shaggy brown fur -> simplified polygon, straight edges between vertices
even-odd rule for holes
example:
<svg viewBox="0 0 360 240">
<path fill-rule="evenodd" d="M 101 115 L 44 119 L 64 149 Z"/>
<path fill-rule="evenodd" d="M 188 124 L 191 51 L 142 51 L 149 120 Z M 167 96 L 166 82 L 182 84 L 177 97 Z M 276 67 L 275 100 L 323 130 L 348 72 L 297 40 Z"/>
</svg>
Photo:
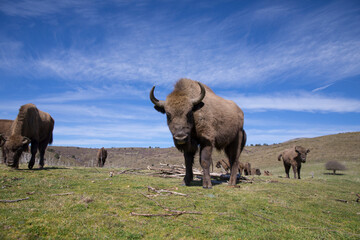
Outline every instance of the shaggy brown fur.
<svg viewBox="0 0 360 240">
<path fill-rule="evenodd" d="M 184 184 L 188 186 L 193 179 L 193 175 L 192 168 L 195 154 L 200 144 L 200 161 L 203 171 L 203 188 L 212 188 L 210 177 L 210 165 L 212 162 L 212 152 L 214 148 L 219 150 L 223 149 L 230 161 L 231 171 L 229 185 L 235 185 L 236 183 L 240 155 L 246 142 L 246 135 L 243 128 L 244 120 L 244 115 L 242 110 L 232 101 L 224 99 L 218 96 L 207 86 L 198 82 L 188 79 L 180 79 L 175 85 L 174 90 L 167 96 L 166 101 L 159 101 L 154 97 L 154 86 L 150 93 L 150 99 L 155 105 L 155 109 L 162 113 L 166 113 L 168 126 L 172 134 L 175 145 L 178 149 L 184 153 L 186 169 L 186 174 L 184 178 Z"/>
<path fill-rule="evenodd" d="M 0 119 L 0 134 L 2 137 L 0 139 L 1 155 L 0 162 L 6 163 L 5 162 L 4 154 L 4 150 L 3 146 L 5 143 L 6 139 L 10 134 L 10 129 L 13 122 L 13 120 Z"/>
<path fill-rule="evenodd" d="M 23 151 L 25 151 L 30 143 L 31 141 L 31 158 L 28 165 L 29 169 L 32 169 L 35 162 L 35 156 L 38 149 L 40 153 L 40 168 L 43 168 L 44 164 L 44 156 L 47 145 L 52 143 L 53 137 L 54 120 L 48 113 L 38 110 L 34 104 L 27 104 L 20 107 L 18 115 L 12 124 L 10 130 L 10 136 L 6 140 L 4 147 L 5 158 L 7 165 L 18 169 L 19 159 Z"/>
<path fill-rule="evenodd" d="M 261 172 L 259 168 L 252 168 L 251 171 L 251 175 L 261 175 Z"/>
<path fill-rule="evenodd" d="M 228 159 L 223 159 L 221 160 L 216 163 L 216 167 L 219 168 L 223 168 L 226 172 L 227 174 L 230 169 L 230 164 Z M 238 169 L 241 176 L 243 173 L 244 168 L 244 164 L 241 162 L 239 162 L 239 167 Z"/>
<path fill-rule="evenodd" d="M 267 176 L 272 176 L 272 175 L 268 170 L 264 170 L 264 175 Z"/>
<path fill-rule="evenodd" d="M 97 155 L 98 164 L 96 165 L 99 167 L 103 167 L 105 163 L 107 156 L 107 150 L 103 149 L 105 148 L 103 146 L 102 148 L 98 150 Z"/>
<path fill-rule="evenodd" d="M 306 161 L 307 153 L 311 152 L 310 151 L 309 149 L 306 149 L 300 146 L 294 146 L 294 147 L 284 150 L 278 157 L 278 161 L 281 161 L 281 157 L 283 159 L 284 167 L 285 167 L 286 177 L 289 178 L 289 172 L 291 167 L 293 168 L 294 176 L 294 178 L 296 178 L 296 174 L 298 174 L 298 179 L 300 179 L 300 177 L 301 163 L 305 163 Z"/>
</svg>

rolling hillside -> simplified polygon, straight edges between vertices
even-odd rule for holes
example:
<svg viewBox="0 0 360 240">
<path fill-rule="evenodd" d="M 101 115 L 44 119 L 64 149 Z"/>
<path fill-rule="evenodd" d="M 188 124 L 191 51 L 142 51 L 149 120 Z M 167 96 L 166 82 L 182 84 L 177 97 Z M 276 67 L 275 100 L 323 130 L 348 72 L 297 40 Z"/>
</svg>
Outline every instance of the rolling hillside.
<svg viewBox="0 0 360 240">
<path fill-rule="evenodd" d="M 241 162 L 249 162 L 255 167 L 262 169 L 269 168 L 281 165 L 277 160 L 277 156 L 285 149 L 295 145 L 300 145 L 307 148 L 311 151 L 308 155 L 308 163 L 324 163 L 331 160 L 343 162 L 352 161 L 358 161 L 360 154 L 360 132 L 353 132 L 349 133 L 343 133 L 312 138 L 304 138 L 291 140 L 283 143 L 270 145 L 254 146 L 246 146 L 240 158 Z M 149 165 L 162 163 L 179 164 L 184 164 L 183 155 L 175 148 L 108 148 L 108 158 L 105 167 L 143 168 Z M 96 155 L 97 149 L 91 148 L 65 147 L 49 146 L 46 153 L 47 164 L 58 166 L 81 166 L 90 167 L 96 165 Z M 222 152 L 214 151 L 213 158 L 214 163 L 225 156 Z M 195 162 L 195 167 L 199 167 L 197 155 Z M 213 171 L 218 171 L 215 167 Z"/>
</svg>

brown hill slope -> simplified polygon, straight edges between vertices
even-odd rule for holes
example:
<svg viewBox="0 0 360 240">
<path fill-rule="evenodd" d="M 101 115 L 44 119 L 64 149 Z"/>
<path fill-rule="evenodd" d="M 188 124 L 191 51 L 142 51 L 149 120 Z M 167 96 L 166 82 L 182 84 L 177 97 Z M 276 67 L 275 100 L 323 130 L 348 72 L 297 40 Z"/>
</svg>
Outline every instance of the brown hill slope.
<svg viewBox="0 0 360 240">
<path fill-rule="evenodd" d="M 308 162 L 315 163 L 320 163 L 332 160 L 341 161 L 359 161 L 360 155 L 360 132 L 353 132 L 349 133 L 344 133 L 313 138 L 304 138 L 291 140 L 283 143 L 264 146 L 246 146 L 240 160 L 242 162 L 250 162 L 253 167 L 257 167 L 263 169 L 273 166 L 279 166 L 277 156 L 285 149 L 298 144 L 311 150 L 308 156 Z M 182 154 L 175 148 L 108 148 L 108 158 L 105 167 L 143 168 L 153 164 L 155 165 L 160 163 L 183 164 L 184 162 Z M 46 165 L 75 166 L 87 166 L 89 167 L 96 166 L 96 155 L 97 149 L 93 148 L 65 147 L 50 146 L 47 150 L 46 155 Z M 223 153 L 214 151 L 213 158 L 214 163 L 222 158 L 226 158 Z M 195 167 L 199 168 L 198 154 L 195 161 Z"/>
</svg>

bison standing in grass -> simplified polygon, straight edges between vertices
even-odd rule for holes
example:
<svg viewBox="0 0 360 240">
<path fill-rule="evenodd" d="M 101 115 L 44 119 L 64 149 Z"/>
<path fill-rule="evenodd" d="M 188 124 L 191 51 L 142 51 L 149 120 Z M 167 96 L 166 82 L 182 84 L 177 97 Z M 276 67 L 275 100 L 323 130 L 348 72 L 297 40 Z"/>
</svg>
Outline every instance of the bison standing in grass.
<svg viewBox="0 0 360 240">
<path fill-rule="evenodd" d="M 283 151 L 278 157 L 278 161 L 281 161 L 281 157 L 283 159 L 284 167 L 285 167 L 286 177 L 289 178 L 289 171 L 291 167 L 293 168 L 294 176 L 294 178 L 296 178 L 296 174 L 298 174 L 298 179 L 300 179 L 300 176 L 301 164 L 306 162 L 306 160 L 307 154 L 311 151 L 308 149 L 306 149 L 300 146 L 296 146 L 291 148 L 290 148 Z"/>
<path fill-rule="evenodd" d="M 103 167 L 105 163 L 107 156 L 107 149 L 106 151 L 104 147 L 102 147 L 102 148 L 98 150 L 97 155 L 98 164 L 96 165 L 99 167 Z"/>
<path fill-rule="evenodd" d="M 48 113 L 38 110 L 34 104 L 27 104 L 20 107 L 18 115 L 11 125 L 10 131 L 10 135 L 6 137 L 6 141 L 3 147 L 4 149 L 4 157 L 7 165 L 17 169 L 19 165 L 19 159 L 23 151 L 28 151 L 28 146 L 31 142 L 31 158 L 27 168 L 32 169 L 35 163 L 35 156 L 38 149 L 40 153 L 40 160 L 39 164 L 42 169 L 44 165 L 44 156 L 47 145 L 53 141 L 53 136 L 54 120 Z"/>
<path fill-rule="evenodd" d="M 210 88 L 203 84 L 189 79 L 180 79 L 175 85 L 174 89 L 167 97 L 165 101 L 158 100 L 154 95 L 155 85 L 150 92 L 150 98 L 156 110 L 166 115 L 169 129 L 173 137 L 174 143 L 177 149 L 184 153 L 186 172 L 183 183 L 188 187 L 193 179 L 193 173 L 192 168 L 195 154 L 200 146 L 200 164 L 203 170 L 203 188 L 212 188 L 210 176 L 210 166 L 212 162 L 212 152 L 215 148 L 219 150 L 224 149 L 229 160 L 231 173 L 229 183 L 229 185 L 235 185 L 236 183 L 239 164 L 238 160 L 246 142 L 246 135 L 243 128 L 244 120 L 244 115 L 242 110 L 232 101 L 223 99 L 215 94 Z"/>
</svg>

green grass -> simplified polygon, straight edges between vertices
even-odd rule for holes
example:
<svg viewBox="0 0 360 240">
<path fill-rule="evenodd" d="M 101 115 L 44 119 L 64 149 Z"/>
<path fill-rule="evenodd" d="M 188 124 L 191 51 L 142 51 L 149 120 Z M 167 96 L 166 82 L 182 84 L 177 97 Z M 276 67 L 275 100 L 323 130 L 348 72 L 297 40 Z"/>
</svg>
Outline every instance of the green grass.
<svg viewBox="0 0 360 240">
<path fill-rule="evenodd" d="M 119 174 L 109 177 L 109 170 L 117 172 L 121 169 L 69 168 L 49 168 L 45 170 L 26 170 L 26 165 L 21 165 L 21 170 L 12 170 L 4 166 L 0 166 L 0 199 L 14 200 L 28 197 L 30 199 L 12 203 L 0 203 L 0 239 L 360 239 L 360 203 L 356 202 L 356 193 L 360 193 L 360 162 L 347 162 L 348 171 L 341 175 L 328 175 L 320 163 L 307 163 L 303 168 L 301 180 L 279 178 L 285 175 L 281 165 L 269 168 L 275 174 L 270 177 L 255 177 L 253 183 L 240 183 L 237 188 L 231 188 L 224 184 L 214 185 L 213 189 L 205 190 L 198 186 L 185 187 L 180 185 L 181 179 L 166 179 L 142 175 Z M 131 212 L 139 213 L 162 214 L 169 213 L 158 205 L 171 209 L 192 212 L 201 212 L 201 215 L 190 214 L 168 217 L 161 216 L 153 217 L 131 216 Z M 187 197 L 174 195 L 145 197 L 144 195 L 155 195 L 147 191 L 147 186 L 185 193 Z M 347 200 L 346 204 L 336 199 Z M 68 195 L 54 195 L 68 193 Z"/>
</svg>

